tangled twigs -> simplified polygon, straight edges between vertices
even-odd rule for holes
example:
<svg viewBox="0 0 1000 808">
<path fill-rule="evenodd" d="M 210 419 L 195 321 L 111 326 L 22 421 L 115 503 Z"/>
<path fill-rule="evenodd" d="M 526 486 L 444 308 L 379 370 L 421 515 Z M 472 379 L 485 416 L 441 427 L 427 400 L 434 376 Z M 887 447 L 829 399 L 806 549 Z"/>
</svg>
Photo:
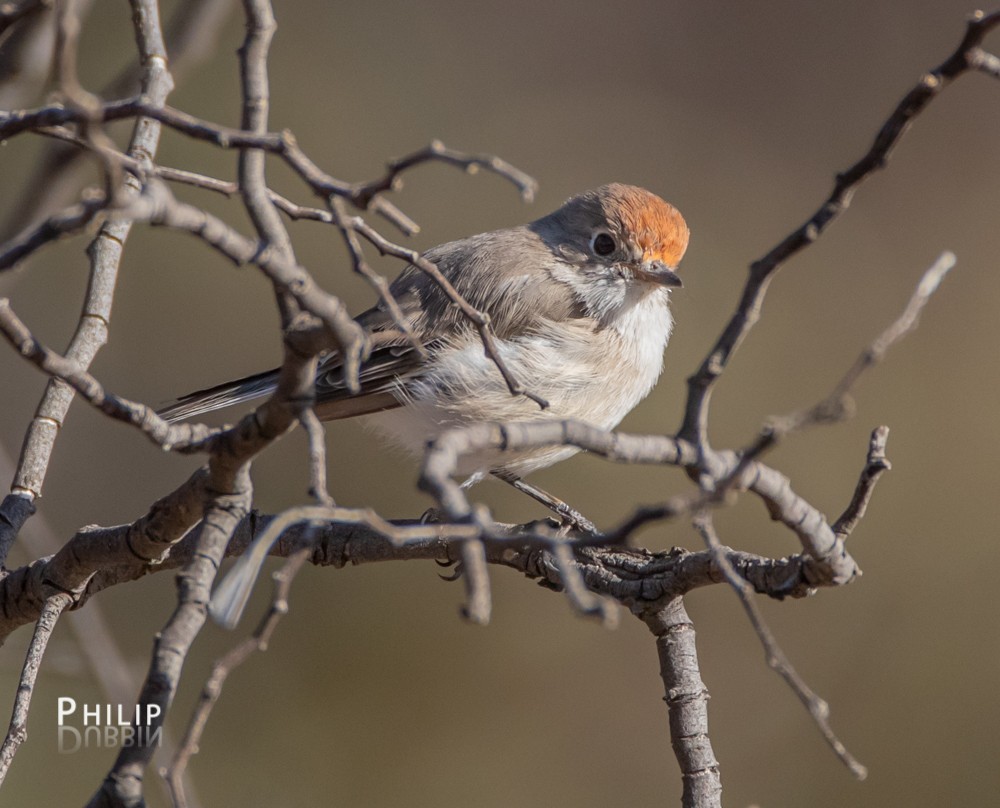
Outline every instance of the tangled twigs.
<svg viewBox="0 0 1000 808">
<path fill-rule="evenodd" d="M 90 266 L 87 294 L 75 332 L 66 353 L 66 358 L 84 372 L 107 340 L 112 305 L 121 255 L 131 230 L 132 222 L 124 218 L 114 222 L 105 222 L 88 250 Z M 9 495 L 0 506 L 0 513 L 20 510 L 17 498 L 35 499 L 40 496 L 57 437 L 73 399 L 73 389 L 59 378 L 51 378 L 24 439 L 20 458 Z M 166 53 L 157 21 L 158 8 L 155 0 L 132 0 L 140 49 L 148 58 L 143 68 L 142 89 L 150 107 L 157 108 L 163 105 L 174 84 L 166 64 Z M 77 21 L 72 2 L 60 8 L 59 21 L 61 46 L 56 49 L 60 77 L 68 98 L 84 99 L 87 110 L 80 123 L 93 122 L 99 115 L 89 104 L 89 97 L 79 89 L 75 76 L 75 49 Z M 152 161 L 158 146 L 161 126 L 141 117 L 135 123 L 128 147 L 129 156 Z M 125 186 L 112 158 L 102 158 L 107 167 L 105 199 L 133 195 L 138 188 L 134 178 Z M 51 223 L 44 235 L 56 238 L 68 229 L 82 227 L 98 211 L 88 206 L 85 197 L 83 209 L 60 223 Z M 1 567 L 21 525 L 16 519 L 5 518 L 0 521 L 0 563 Z M 84 139 L 95 146 L 107 141 L 93 125 L 84 127 Z M 37 238 L 32 242 L 30 235 L 24 247 L 37 248 L 41 242 Z M 80 113 L 81 105 L 70 103 Z"/>
<path fill-rule="evenodd" d="M 475 328 L 512 394 L 528 396 L 545 409 L 544 389 L 526 391 L 503 363 L 488 314 L 470 305 L 431 261 L 384 236 L 367 221 L 376 213 L 408 234 L 418 225 L 387 198 L 412 168 L 430 162 L 498 174 L 530 199 L 536 183 L 496 156 L 456 152 L 438 141 L 390 163 L 379 177 L 351 183 L 329 175 L 303 151 L 292 132 L 269 129 L 268 48 L 276 26 L 268 0 L 244 0 L 248 33 L 241 49 L 242 120 L 236 128 L 195 117 L 164 104 L 171 85 L 155 0 L 131 0 L 144 79 L 140 94 L 108 102 L 86 93 L 76 74 L 77 9 L 72 0 L 59 0 L 55 73 L 59 102 L 24 111 L 0 112 L 0 139 L 30 133 L 65 143 L 100 165 L 106 185 L 0 246 L 0 270 L 14 267 L 51 241 L 102 224 L 91 251 L 90 289 L 72 346 L 61 354 L 45 346 L 0 299 L 0 333 L 53 381 L 29 432 L 13 495 L 0 506 L 0 562 L 33 508 L 73 392 L 104 414 L 131 424 L 165 450 L 206 453 L 209 462 L 128 526 L 82 529 L 51 555 L 0 574 L 0 641 L 19 625 L 37 623 L 10 729 L 0 753 L 0 779 L 23 736 L 32 684 L 52 622 L 64 608 L 82 606 L 96 592 L 158 571 L 180 569 L 177 607 L 159 635 L 139 703 L 168 708 L 207 610 L 232 623 L 266 555 L 292 559 L 280 575 L 269 611 L 253 635 L 216 664 L 177 757 L 166 774 L 178 806 L 187 799 L 179 783 L 228 674 L 255 650 L 262 650 L 286 606 L 291 577 L 304 562 L 340 566 L 396 560 L 431 559 L 460 567 L 466 587 L 465 612 L 472 621 L 486 623 L 493 607 L 489 566 L 503 565 L 564 594 L 577 612 L 613 619 L 622 603 L 647 623 L 655 637 L 670 716 L 671 739 L 681 768 L 685 806 L 714 806 L 720 802 L 719 766 L 707 736 L 707 698 L 682 597 L 693 589 L 727 581 L 735 587 L 773 666 L 802 699 L 832 747 L 858 777 L 865 772 L 831 732 L 825 703 L 798 677 L 759 618 L 753 593 L 783 599 L 850 582 L 860 573 L 844 542 L 864 515 L 876 482 L 889 465 L 885 455 L 886 427 L 875 429 L 851 502 L 833 524 L 760 457 L 779 438 L 797 429 L 847 416 L 857 379 L 915 326 L 921 310 L 954 259 L 945 254 L 927 274 L 901 316 L 867 349 L 824 401 L 774 422 L 744 451 L 716 450 L 708 442 L 709 399 L 715 383 L 759 315 L 768 284 L 782 263 L 813 242 L 847 206 L 860 182 L 883 165 L 913 119 L 946 84 L 968 70 L 1000 77 L 1000 60 L 980 47 L 984 36 L 1000 22 L 1000 13 L 975 15 L 957 52 L 917 84 L 890 115 L 865 157 L 837 178 L 832 193 L 807 222 L 753 265 L 736 312 L 689 385 L 684 421 L 677 435 L 628 435 L 570 421 L 478 425 L 441 434 L 427 453 L 420 483 L 444 513 L 442 523 L 389 522 L 370 509 L 337 507 L 327 486 L 325 433 L 312 409 L 316 364 L 327 352 L 339 352 L 353 387 L 368 351 L 367 339 L 338 296 L 325 292 L 295 256 L 286 220 L 304 219 L 334 226 L 354 264 L 417 352 L 423 349 L 387 282 L 368 265 L 364 252 L 372 249 L 410 263 L 431 277 Z M 145 405 L 111 394 L 88 369 L 106 339 L 120 252 L 133 220 L 188 232 L 234 263 L 255 265 L 272 283 L 286 351 L 276 395 L 232 427 L 170 426 Z M 484 449 L 515 450 L 542 446 L 572 446 L 617 462 L 681 467 L 698 487 L 643 507 L 628 507 L 617 525 L 602 535 L 569 536 L 550 521 L 501 525 L 453 479 L 460 458 Z M 310 495 L 316 504 L 268 517 L 251 510 L 250 462 L 297 423 L 307 432 Z M 799 542 L 796 554 L 775 560 L 726 548 L 716 536 L 709 511 L 746 494 L 760 499 L 776 522 Z M 161 125 L 194 139 L 240 152 L 237 182 L 154 163 Z M 152 749 L 139 746 L 123 749 L 93 804 L 140 804 Z M 627 546 L 641 526 L 692 514 L 708 549 L 652 552 Z M 238 196 L 255 227 L 250 238 L 202 209 L 173 197 L 166 182 Z M 268 187 L 265 169 L 269 155 L 285 162 L 318 201 L 302 206 Z M 132 142 L 124 153 L 102 134 L 108 121 L 135 120 Z M 46 2 L 0 3 L 0 31 L 44 6 Z M 241 558 L 212 594 L 213 578 L 226 554 Z"/>
<path fill-rule="evenodd" d="M 359 217 L 349 217 L 341 198 L 331 198 L 330 203 L 330 213 L 344 240 L 352 259 L 354 271 L 363 277 L 376 292 L 395 323 L 421 357 L 426 357 L 427 351 L 416 335 L 409 320 L 400 308 L 398 303 L 390 291 L 390 284 L 385 278 L 373 270 L 365 258 L 361 243 L 358 237 L 358 229 L 366 223 Z"/>
<path fill-rule="evenodd" d="M 366 183 L 350 184 L 326 174 L 302 150 L 292 132 L 271 133 L 257 125 L 239 129 L 218 125 L 166 106 L 151 106 L 143 97 L 101 104 L 97 117 L 98 122 L 141 116 L 149 117 L 191 137 L 251 154 L 256 173 L 262 172 L 261 153 L 272 153 L 282 157 L 319 197 L 345 199 L 361 209 L 380 213 L 407 233 L 416 232 L 418 226 L 380 194 L 394 187 L 403 172 L 424 162 L 437 161 L 471 170 L 483 167 L 511 181 L 529 201 L 538 184 L 524 172 L 493 155 L 470 155 L 449 148 L 436 141 L 426 148 L 392 163 L 385 177 Z M 524 395 L 544 409 L 549 405 L 542 395 L 523 386 L 507 366 L 497 348 L 487 315 L 470 306 L 433 264 L 414 251 L 388 241 L 359 217 L 307 211 L 277 196 L 264 185 L 249 197 L 259 225 L 266 202 L 292 214 L 338 224 L 355 259 L 355 268 L 373 284 L 384 301 L 389 296 L 386 284 L 358 260 L 358 244 L 346 234 L 354 231 L 373 243 L 380 252 L 413 262 L 434 279 L 478 330 L 487 354 L 502 375 L 512 395 Z M 162 207 L 168 195 L 161 190 L 151 212 L 149 205 L 131 208 L 130 215 L 157 224 L 169 224 L 197 234 L 238 263 L 252 260 L 277 283 L 284 284 L 267 267 L 289 262 L 291 254 L 283 248 L 276 257 L 268 251 L 242 249 L 240 258 L 227 250 L 224 242 L 240 241 L 241 237 L 217 219 L 196 208 L 174 202 L 164 214 Z M 88 119 L 72 107 L 52 106 L 30 111 L 0 112 L 0 138 L 27 131 L 43 131 L 99 151 L 106 161 L 117 165 L 122 161 L 105 145 L 86 142 L 59 128 L 68 123 L 84 124 Z M 356 389 L 359 366 L 367 354 L 363 337 L 345 321 L 346 314 L 330 305 L 328 295 L 320 313 L 308 304 L 298 301 L 309 311 L 332 325 L 344 360 L 344 377 L 350 388 Z M 232 185 L 184 172 L 150 167 L 150 174 L 226 193 L 233 193 Z M 276 233 L 280 223 L 271 220 L 267 227 Z M 227 231 L 227 237 L 208 235 L 221 229 Z M 305 270 L 298 266 L 295 275 L 301 279 Z"/>
</svg>

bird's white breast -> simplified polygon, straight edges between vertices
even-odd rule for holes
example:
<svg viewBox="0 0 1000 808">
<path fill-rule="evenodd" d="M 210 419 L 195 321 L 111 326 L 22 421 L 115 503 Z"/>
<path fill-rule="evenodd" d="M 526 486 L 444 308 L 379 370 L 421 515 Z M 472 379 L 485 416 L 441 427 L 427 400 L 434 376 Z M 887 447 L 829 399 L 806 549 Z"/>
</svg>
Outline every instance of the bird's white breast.
<svg viewBox="0 0 1000 808">
<path fill-rule="evenodd" d="M 475 331 L 437 352 L 417 379 L 400 382 L 401 407 L 367 417 L 369 424 L 412 453 L 422 454 L 427 442 L 446 429 L 478 422 L 573 418 L 611 429 L 651 390 L 662 370 L 663 352 L 673 327 L 665 290 L 655 288 L 598 324 L 590 318 L 543 323 L 528 334 L 496 342 L 502 357 L 517 380 L 550 403 L 545 411 L 524 396 L 512 396 L 493 362 L 487 357 Z M 502 467 L 521 475 L 576 453 L 574 448 L 558 447 L 527 452 L 515 457 L 487 451 L 463 463 L 463 474 Z"/>
</svg>

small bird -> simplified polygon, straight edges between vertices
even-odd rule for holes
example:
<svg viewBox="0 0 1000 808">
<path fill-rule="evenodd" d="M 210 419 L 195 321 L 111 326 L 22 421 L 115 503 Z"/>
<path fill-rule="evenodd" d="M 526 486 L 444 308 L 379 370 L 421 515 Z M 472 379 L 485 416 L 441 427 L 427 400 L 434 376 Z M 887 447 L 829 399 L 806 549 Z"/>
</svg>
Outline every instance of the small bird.
<svg viewBox="0 0 1000 808">
<path fill-rule="evenodd" d="M 407 266 L 389 289 L 426 353 L 422 357 L 382 302 L 356 318 L 371 340 L 372 354 L 360 371 L 360 393 L 351 393 L 344 381 L 340 357 L 333 352 L 321 360 L 316 380 L 316 413 L 323 421 L 363 415 L 374 428 L 416 455 L 422 454 L 428 441 L 447 429 L 482 422 L 573 418 L 611 429 L 649 393 L 660 374 L 673 322 L 669 308 L 669 289 L 683 285 L 675 270 L 688 245 L 689 229 L 678 210 L 649 191 L 625 184 L 609 184 L 573 197 L 555 211 L 527 225 L 476 235 L 436 247 L 424 253 L 472 306 L 489 315 L 499 354 L 517 381 L 549 403 L 544 409 L 527 397 L 512 395 L 496 366 L 486 354 L 477 330 L 432 279 L 414 265 Z M 459 473 L 471 475 L 466 485 L 493 473 L 584 528 L 592 525 L 559 500 L 520 479 L 576 453 L 574 447 L 549 447 L 518 452 L 488 451 L 465 459 Z M 159 412 L 168 420 L 178 420 L 266 395 L 275 389 L 278 371 L 269 371 L 187 395 Z"/>
</svg>

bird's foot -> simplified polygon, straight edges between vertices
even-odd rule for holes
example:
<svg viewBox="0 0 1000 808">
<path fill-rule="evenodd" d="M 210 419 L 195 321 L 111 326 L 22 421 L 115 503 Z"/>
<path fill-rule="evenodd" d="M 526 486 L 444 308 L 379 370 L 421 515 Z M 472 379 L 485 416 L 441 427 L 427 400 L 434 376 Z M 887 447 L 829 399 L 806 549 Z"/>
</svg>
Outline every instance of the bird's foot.
<svg viewBox="0 0 1000 808">
<path fill-rule="evenodd" d="M 435 563 L 444 568 L 453 568 L 452 572 L 446 575 L 439 573 L 439 577 L 443 580 L 449 582 L 453 582 L 458 580 L 462 577 L 464 570 L 462 563 L 457 560 L 439 560 L 435 559 Z"/>
<path fill-rule="evenodd" d="M 561 503 L 553 508 L 553 509 L 560 518 L 560 532 L 564 534 L 572 530 L 592 536 L 598 535 L 598 531 L 594 523 L 577 511 L 565 503 Z"/>
</svg>

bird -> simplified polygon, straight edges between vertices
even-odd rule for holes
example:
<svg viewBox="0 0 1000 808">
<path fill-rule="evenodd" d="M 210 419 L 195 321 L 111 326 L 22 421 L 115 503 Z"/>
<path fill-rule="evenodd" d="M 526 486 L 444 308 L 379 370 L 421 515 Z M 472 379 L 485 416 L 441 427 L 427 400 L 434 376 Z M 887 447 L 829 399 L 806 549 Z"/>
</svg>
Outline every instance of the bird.
<svg viewBox="0 0 1000 808">
<path fill-rule="evenodd" d="M 545 400 L 545 407 L 523 395 L 513 395 L 496 365 L 486 354 L 479 332 L 436 282 L 415 265 L 408 265 L 388 288 L 412 333 L 405 333 L 384 300 L 355 318 L 370 339 L 371 354 L 359 371 L 360 390 L 352 393 L 345 380 L 340 356 L 333 351 L 320 360 L 315 383 L 315 412 L 322 421 L 361 416 L 377 431 L 415 455 L 422 455 L 430 441 L 448 429 L 484 422 L 578 419 L 606 429 L 614 428 L 651 391 L 662 371 L 665 351 L 674 324 L 669 306 L 670 290 L 683 285 L 677 268 L 688 246 L 690 231 L 679 210 L 655 194 L 637 186 L 613 183 L 570 197 L 560 208 L 528 224 L 472 236 L 437 246 L 424 253 L 469 304 L 488 316 L 499 355 L 521 386 Z M 522 479 L 526 475 L 565 459 L 578 451 L 575 447 L 552 446 L 517 451 L 485 450 L 464 458 L 458 472 L 468 486 L 491 474 L 523 491 L 583 529 L 593 530 L 592 524 L 562 501 Z M 158 412 L 171 422 L 265 396 L 276 388 L 277 369 L 188 394 Z"/>
</svg>

